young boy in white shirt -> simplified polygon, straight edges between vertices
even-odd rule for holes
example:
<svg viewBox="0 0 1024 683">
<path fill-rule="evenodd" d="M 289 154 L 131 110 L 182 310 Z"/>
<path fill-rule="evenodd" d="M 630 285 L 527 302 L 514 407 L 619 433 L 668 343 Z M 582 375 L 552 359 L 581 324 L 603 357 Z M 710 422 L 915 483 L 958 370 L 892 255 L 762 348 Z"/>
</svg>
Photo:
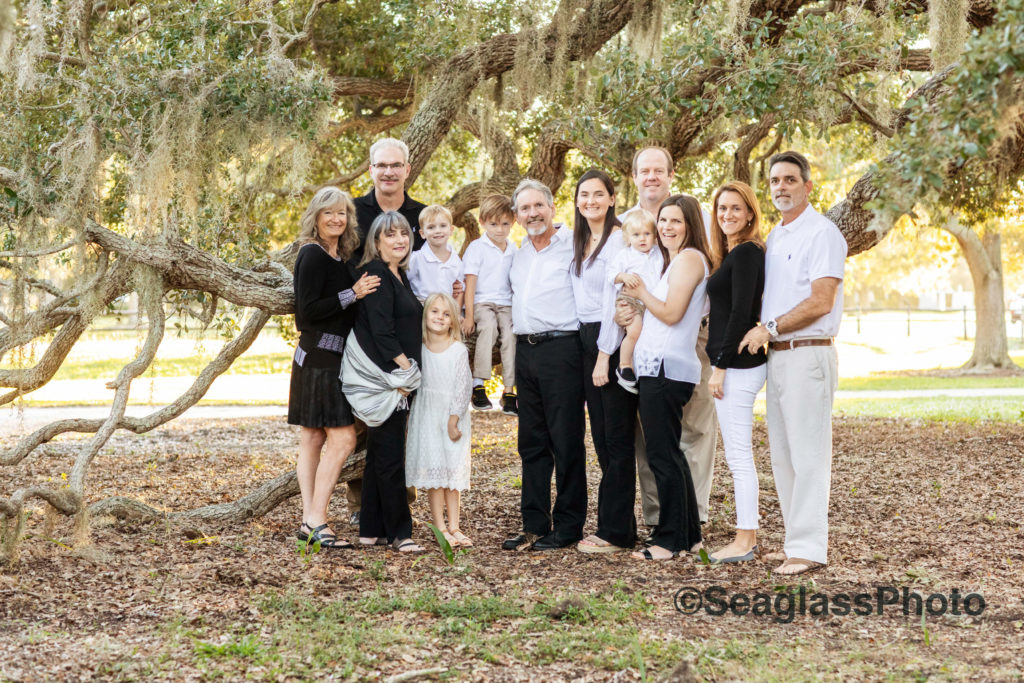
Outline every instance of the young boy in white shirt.
<svg viewBox="0 0 1024 683">
<path fill-rule="evenodd" d="M 407 272 L 412 290 L 421 303 L 432 293 L 439 292 L 452 296 L 460 306 L 464 295 L 453 295 L 453 286 L 456 281 L 465 281 L 462 261 L 449 244 L 453 229 L 451 212 L 442 205 L 430 205 L 423 209 L 419 216 L 420 234 L 425 240 L 425 244 L 411 255 Z"/>
<path fill-rule="evenodd" d="M 479 222 L 485 234 L 471 243 L 464 253 L 465 291 L 465 317 L 462 323 L 462 332 L 468 336 L 476 329 L 477 333 L 473 363 L 474 385 L 471 404 L 478 410 L 487 410 L 491 408 L 483 383 L 491 377 L 493 346 L 500 339 L 500 353 L 504 387 L 501 402 L 502 412 L 518 416 L 517 397 L 514 390 L 516 338 L 513 333 L 511 308 L 512 294 L 509 273 L 517 247 L 508 238 L 514 219 L 511 200 L 504 195 L 492 195 L 482 200 L 479 211 Z"/>
</svg>

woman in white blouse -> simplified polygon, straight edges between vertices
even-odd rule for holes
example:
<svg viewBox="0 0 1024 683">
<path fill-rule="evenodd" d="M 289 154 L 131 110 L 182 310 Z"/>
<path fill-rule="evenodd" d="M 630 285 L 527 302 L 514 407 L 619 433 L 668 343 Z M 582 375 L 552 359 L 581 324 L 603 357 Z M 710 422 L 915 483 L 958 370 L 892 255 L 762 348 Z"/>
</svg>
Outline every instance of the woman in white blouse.
<svg viewBox="0 0 1024 683">
<path fill-rule="evenodd" d="M 674 195 L 663 201 L 658 214 L 658 237 L 668 256 L 668 265 L 656 287 L 649 292 L 643 284 L 625 291 L 645 304 L 643 328 L 634 352 L 639 394 L 638 407 L 650 465 L 655 478 L 661 509 L 658 527 L 648 548 L 633 555 L 639 559 L 662 560 L 673 558 L 684 552 L 697 552 L 702 542 L 698 508 L 690 470 L 680 446 L 682 411 L 701 375 L 701 368 L 695 349 L 706 301 L 706 280 L 709 274 L 709 256 L 700 206 L 694 198 L 684 195 Z"/>
<path fill-rule="evenodd" d="M 618 364 L 618 348 L 622 338 L 621 329 L 611 321 L 616 288 L 606 278 L 607 265 L 625 245 L 616 215 L 614 185 L 606 172 L 591 168 L 580 177 L 575 190 L 574 256 L 570 270 L 583 350 L 583 384 L 593 443 L 602 472 L 598 493 L 597 530 L 578 544 L 578 550 L 587 553 L 610 553 L 632 548 L 636 542 L 635 499 L 635 459 L 634 442 L 636 398 L 614 381 L 608 382 Z"/>
</svg>

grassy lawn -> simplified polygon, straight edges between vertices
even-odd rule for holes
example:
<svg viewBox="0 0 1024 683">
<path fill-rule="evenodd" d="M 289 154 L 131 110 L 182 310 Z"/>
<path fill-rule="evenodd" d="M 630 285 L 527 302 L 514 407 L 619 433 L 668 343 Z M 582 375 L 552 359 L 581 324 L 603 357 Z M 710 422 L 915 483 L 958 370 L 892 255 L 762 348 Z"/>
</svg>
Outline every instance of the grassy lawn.
<svg viewBox="0 0 1024 683">
<path fill-rule="evenodd" d="M 844 416 L 868 416 L 913 419 L 937 422 L 952 421 L 973 423 L 979 421 L 1024 422 L 1024 401 L 1019 397 L 944 397 L 924 398 L 914 397 L 901 399 L 851 399 L 845 398 L 836 400 L 834 414 Z"/>
<path fill-rule="evenodd" d="M 130 359 L 109 358 L 66 362 L 54 376 L 54 380 L 113 379 Z M 290 371 L 291 357 L 286 354 L 245 354 L 236 359 L 224 374 L 229 375 L 256 375 L 285 373 Z M 144 373 L 143 378 L 197 376 L 214 357 L 214 354 L 188 357 L 157 358 L 149 369 Z"/>
<path fill-rule="evenodd" d="M 917 375 L 909 375 L 901 373 L 878 373 L 867 376 L 846 378 L 839 379 L 838 390 L 873 390 L 877 391 L 892 390 L 930 390 L 953 389 L 1010 388 L 1024 388 L 1024 375 L 1007 377 L 981 376 L 944 377 Z M 1024 357 L 1017 361 L 1024 364 Z"/>
</svg>

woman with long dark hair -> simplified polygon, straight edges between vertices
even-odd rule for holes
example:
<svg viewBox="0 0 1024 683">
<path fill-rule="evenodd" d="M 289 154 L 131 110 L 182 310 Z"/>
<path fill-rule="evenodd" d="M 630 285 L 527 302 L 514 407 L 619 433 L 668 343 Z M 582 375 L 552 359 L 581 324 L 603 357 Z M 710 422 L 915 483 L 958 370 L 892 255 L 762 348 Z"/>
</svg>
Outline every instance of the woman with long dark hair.
<svg viewBox="0 0 1024 683">
<path fill-rule="evenodd" d="M 706 296 L 705 290 L 709 269 L 707 244 L 700 207 L 694 198 L 684 195 L 672 195 L 661 204 L 657 221 L 659 239 L 667 254 L 668 265 L 656 287 L 649 291 L 641 279 L 636 286 L 625 288 L 626 293 L 641 300 L 645 307 L 642 331 L 634 352 L 639 395 L 638 407 L 650 466 L 654 476 L 661 508 L 658 527 L 651 537 L 651 546 L 633 555 L 639 559 L 664 560 L 673 558 L 684 552 L 697 552 L 702 540 L 697 502 L 690 469 L 680 446 L 682 411 L 701 375 L 701 366 L 696 354 L 696 339 L 700 328 Z"/>
<path fill-rule="evenodd" d="M 598 493 L 598 519 L 595 533 L 583 539 L 577 546 L 581 552 L 592 553 L 616 552 L 633 547 L 636 541 L 635 502 L 635 463 L 634 440 L 636 399 L 608 377 L 613 376 L 618 363 L 618 348 L 622 338 L 621 329 L 611 321 L 616 288 L 606 278 L 607 267 L 614 256 L 625 246 L 616 216 L 614 184 L 608 174 L 598 169 L 590 169 L 580 177 L 575 188 L 574 256 L 570 269 L 584 358 L 584 390 L 592 438 L 602 472 Z"/>
<path fill-rule="evenodd" d="M 714 271 L 708 280 L 707 291 L 710 301 L 709 337 L 706 347 L 713 369 L 708 388 L 714 397 L 726 460 L 733 476 L 736 514 L 736 535 L 732 543 L 710 555 L 714 563 L 733 563 L 753 560 L 756 553 L 756 531 L 758 527 L 758 480 L 752 450 L 753 404 L 766 379 L 767 354 L 763 348 L 755 354 L 737 352 L 746 331 L 758 325 L 765 279 L 765 246 L 760 234 L 761 213 L 755 193 L 748 184 L 733 180 L 719 188 L 714 195 L 711 225 L 711 252 Z"/>
<path fill-rule="evenodd" d="M 300 443 L 296 471 L 302 502 L 302 523 L 296 535 L 301 540 L 319 544 L 323 548 L 351 548 L 352 543 L 337 538 L 327 522 L 327 508 L 342 467 L 356 445 L 353 414 L 343 392 L 339 374 L 345 339 L 352 327 L 355 314 L 354 302 L 374 291 L 380 279 L 367 273 L 358 279 L 348 262 L 359 242 L 355 210 L 351 196 L 336 187 L 324 187 L 315 194 L 300 221 L 300 248 L 294 268 L 295 323 L 300 335 L 293 361 L 288 406 L 288 423 L 300 426 Z"/>
</svg>

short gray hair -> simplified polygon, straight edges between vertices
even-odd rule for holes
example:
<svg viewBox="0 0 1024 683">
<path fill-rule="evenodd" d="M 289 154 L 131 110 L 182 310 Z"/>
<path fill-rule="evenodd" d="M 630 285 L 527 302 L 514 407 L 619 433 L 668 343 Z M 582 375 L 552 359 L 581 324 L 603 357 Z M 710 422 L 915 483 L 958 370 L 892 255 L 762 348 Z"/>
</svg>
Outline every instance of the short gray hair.
<svg viewBox="0 0 1024 683">
<path fill-rule="evenodd" d="M 402 152 L 405 163 L 409 162 L 409 150 L 408 146 L 404 141 L 394 138 L 389 137 L 378 140 L 371 145 L 369 152 L 369 159 L 371 164 L 373 164 L 376 153 L 382 149 L 390 147 L 397 148 Z"/>
<path fill-rule="evenodd" d="M 512 202 L 513 210 L 517 212 L 517 200 L 520 193 L 527 190 L 535 190 L 542 193 L 550 206 L 554 207 L 553 195 L 550 189 L 543 183 L 535 179 L 529 178 L 524 178 L 516 187 L 512 195 Z"/>
<path fill-rule="evenodd" d="M 414 241 L 411 227 L 406 218 L 396 211 L 386 211 L 377 216 L 373 221 L 365 237 L 363 257 L 359 263 L 360 267 L 374 260 L 382 260 L 378 244 L 381 235 L 390 234 L 396 230 L 404 232 L 409 240 L 409 249 L 399 265 L 402 268 L 406 268 L 410 260 Z"/>
</svg>

